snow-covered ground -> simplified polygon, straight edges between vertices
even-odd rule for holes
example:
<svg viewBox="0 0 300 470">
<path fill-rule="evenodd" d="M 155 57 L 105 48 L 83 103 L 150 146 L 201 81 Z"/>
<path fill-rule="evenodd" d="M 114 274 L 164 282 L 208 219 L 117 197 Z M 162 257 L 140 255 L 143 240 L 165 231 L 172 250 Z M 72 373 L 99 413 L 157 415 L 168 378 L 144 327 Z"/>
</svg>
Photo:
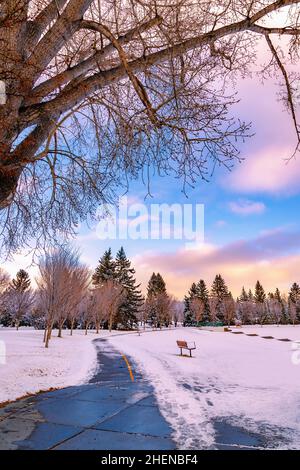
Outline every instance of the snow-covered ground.
<svg viewBox="0 0 300 470">
<path fill-rule="evenodd" d="M 97 337 L 92 331 L 86 337 L 83 331 L 74 331 L 72 338 L 66 331 L 62 338 L 57 338 L 55 330 L 48 350 L 43 347 L 43 332 L 27 328 L 22 328 L 18 331 L 8 328 L 0 328 L 0 402 L 16 399 L 29 393 L 33 393 L 53 387 L 62 387 L 79 384 L 87 380 L 93 370 L 96 360 L 96 350 L 91 341 Z M 3 344 L 6 349 L 6 359 L 3 355 Z"/>
<path fill-rule="evenodd" d="M 174 436 L 180 448 L 199 448 L 213 445 L 215 441 L 213 421 L 221 419 L 265 436 L 271 436 L 274 447 L 300 448 L 300 365 L 296 365 L 299 352 L 293 350 L 293 343 L 229 333 L 204 331 L 191 328 L 176 329 L 145 333 L 111 337 L 109 341 L 118 349 L 132 358 L 153 383 L 162 413 L 174 429 Z M 300 340 L 300 327 L 286 326 L 260 326 L 238 329 L 247 333 L 256 333 L 262 336 L 270 336 Z M 179 357 L 176 343 L 177 339 L 195 341 L 197 348 L 193 358 Z"/>
<path fill-rule="evenodd" d="M 276 448 L 300 448 L 300 350 L 295 350 L 295 343 L 278 341 L 274 339 L 264 339 L 259 336 L 272 336 L 276 338 L 288 338 L 294 341 L 300 340 L 300 326 L 255 326 L 236 329 L 245 333 L 238 335 L 230 333 L 205 331 L 194 328 L 180 328 L 168 330 L 142 332 L 140 336 L 134 332 L 101 332 L 99 336 L 90 331 L 86 338 L 83 331 L 75 331 L 72 338 L 66 331 L 62 339 L 56 337 L 55 331 L 48 351 L 42 345 L 43 332 L 29 329 L 0 329 L 0 340 L 6 344 L 6 364 L 1 364 L 3 359 L 0 346 L 0 402 L 12 400 L 24 395 L 53 387 L 61 387 L 83 383 L 92 375 L 96 361 L 96 349 L 92 343 L 93 339 L 100 337 L 108 338 L 112 346 L 132 359 L 153 384 L 161 411 L 174 430 L 174 436 L 179 448 L 197 448 L 213 446 L 216 441 L 214 422 L 221 419 L 229 423 L 271 438 Z M 195 341 L 197 347 L 193 358 L 179 357 L 176 339 Z M 247 333 L 260 335 L 256 337 L 245 336 Z"/>
</svg>

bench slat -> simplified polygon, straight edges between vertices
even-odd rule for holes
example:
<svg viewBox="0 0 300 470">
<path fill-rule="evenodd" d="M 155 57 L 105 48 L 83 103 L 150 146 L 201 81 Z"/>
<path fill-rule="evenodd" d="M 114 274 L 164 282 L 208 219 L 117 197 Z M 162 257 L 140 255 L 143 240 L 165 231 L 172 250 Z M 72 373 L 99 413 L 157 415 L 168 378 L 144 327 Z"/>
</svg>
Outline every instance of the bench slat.
<svg viewBox="0 0 300 470">
<path fill-rule="evenodd" d="M 178 347 L 183 348 L 188 348 L 187 343 L 186 341 L 177 340 L 177 343 Z"/>
</svg>

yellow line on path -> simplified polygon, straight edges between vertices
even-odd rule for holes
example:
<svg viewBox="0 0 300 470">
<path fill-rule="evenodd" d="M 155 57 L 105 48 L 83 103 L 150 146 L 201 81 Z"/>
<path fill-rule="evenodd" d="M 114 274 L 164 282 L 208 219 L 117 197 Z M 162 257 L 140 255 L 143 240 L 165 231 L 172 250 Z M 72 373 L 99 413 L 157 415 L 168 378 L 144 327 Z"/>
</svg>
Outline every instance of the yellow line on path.
<svg viewBox="0 0 300 470">
<path fill-rule="evenodd" d="M 122 357 L 124 360 L 127 366 L 130 376 L 131 380 L 134 381 L 134 377 L 133 374 L 132 369 L 128 360 L 126 356 L 124 355 L 122 355 Z"/>
</svg>

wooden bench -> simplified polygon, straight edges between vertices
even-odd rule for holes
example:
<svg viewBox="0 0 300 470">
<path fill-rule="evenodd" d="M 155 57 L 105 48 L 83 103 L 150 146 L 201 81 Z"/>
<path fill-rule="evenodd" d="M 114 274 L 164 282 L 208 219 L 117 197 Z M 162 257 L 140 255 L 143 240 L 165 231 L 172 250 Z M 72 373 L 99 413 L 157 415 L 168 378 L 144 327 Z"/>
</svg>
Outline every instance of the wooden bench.
<svg viewBox="0 0 300 470">
<path fill-rule="evenodd" d="M 190 356 L 191 358 L 192 356 L 192 350 L 196 349 L 196 347 L 195 342 L 191 343 L 188 344 L 186 341 L 177 340 L 177 345 L 180 349 L 181 352 L 180 355 L 183 355 L 182 352 L 183 349 L 189 350 Z"/>
</svg>

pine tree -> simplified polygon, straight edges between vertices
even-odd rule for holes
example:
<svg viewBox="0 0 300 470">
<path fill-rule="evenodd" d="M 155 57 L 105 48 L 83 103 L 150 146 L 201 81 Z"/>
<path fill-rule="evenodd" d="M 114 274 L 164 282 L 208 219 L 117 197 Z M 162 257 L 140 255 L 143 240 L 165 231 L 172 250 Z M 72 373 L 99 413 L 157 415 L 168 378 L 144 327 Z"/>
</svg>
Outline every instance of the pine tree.
<svg viewBox="0 0 300 470">
<path fill-rule="evenodd" d="M 228 296 L 229 295 L 228 288 L 224 280 L 220 274 L 218 274 L 215 278 L 212 285 L 211 292 L 211 296 L 216 299 L 216 314 L 219 321 L 224 322 L 224 307 L 223 302 Z"/>
<path fill-rule="evenodd" d="M 165 282 L 162 277 L 160 273 L 152 273 L 152 274 L 148 283 L 147 290 L 148 315 L 148 319 L 149 319 L 152 325 L 159 326 L 159 313 L 156 308 L 153 300 L 157 297 L 162 294 L 167 295 L 166 286 Z"/>
<path fill-rule="evenodd" d="M 166 291 L 166 285 L 160 273 L 154 274 L 156 273 L 153 273 L 149 281 L 147 289 L 148 296 L 155 295 L 159 293 L 165 293 Z"/>
<path fill-rule="evenodd" d="M 241 294 L 238 299 L 241 302 L 245 302 L 249 300 L 249 294 L 247 294 L 247 293 L 244 287 L 243 286 Z"/>
<path fill-rule="evenodd" d="M 197 286 L 196 283 L 193 283 L 190 288 L 187 295 L 184 298 L 184 325 L 188 324 L 192 324 L 195 320 L 194 314 L 190 307 L 191 301 L 199 296 L 199 291 Z"/>
<path fill-rule="evenodd" d="M 109 249 L 105 251 L 103 255 L 99 261 L 99 263 L 92 277 L 93 284 L 96 285 L 100 285 L 104 283 L 106 281 L 110 279 L 111 280 L 116 278 L 116 266 L 112 256 L 111 248 L 109 248 Z"/>
<path fill-rule="evenodd" d="M 295 303 L 299 301 L 300 299 L 300 287 L 297 283 L 293 283 L 293 285 L 291 287 L 289 294 L 289 299 L 293 301 Z"/>
<path fill-rule="evenodd" d="M 254 296 L 251 289 L 249 289 L 248 294 L 248 299 L 249 301 L 253 301 L 254 300 Z"/>
<path fill-rule="evenodd" d="M 296 321 L 299 322 L 300 322 L 300 287 L 295 281 L 291 287 L 289 294 L 289 302 L 292 302 L 294 305 L 296 309 Z"/>
<path fill-rule="evenodd" d="M 205 322 L 209 321 L 210 317 L 209 295 L 209 292 L 204 280 L 200 279 L 196 287 L 197 291 L 197 297 L 203 302 L 204 306 L 204 313 L 203 320 L 201 321 Z"/>
<path fill-rule="evenodd" d="M 118 310 L 116 321 L 126 328 L 132 328 L 134 324 L 136 324 L 138 320 L 137 315 L 143 303 L 143 297 L 140 290 L 140 284 L 136 285 L 135 273 L 135 269 L 131 267 L 131 262 L 126 256 L 124 249 L 121 247 L 116 256 L 115 267 L 116 279 L 124 289 L 125 293 L 124 299 Z"/>
<path fill-rule="evenodd" d="M 28 290 L 30 288 L 31 282 L 29 275 L 25 270 L 21 269 L 16 273 L 16 278 L 12 280 L 11 284 L 11 288 L 19 292 L 24 292 Z"/>
<path fill-rule="evenodd" d="M 147 296 L 150 297 L 155 294 L 156 288 L 156 274 L 153 272 L 148 283 L 147 290 Z"/>
<path fill-rule="evenodd" d="M 278 302 L 281 308 L 281 314 L 280 323 L 287 324 L 288 322 L 288 320 L 286 316 L 286 311 L 284 303 L 280 290 L 277 287 L 274 294 L 274 299 Z"/>
<path fill-rule="evenodd" d="M 256 306 L 256 313 L 258 318 L 261 325 L 267 321 L 268 312 L 267 311 L 265 303 L 266 299 L 266 295 L 263 287 L 259 281 L 257 281 L 255 287 L 254 299 Z"/>
<path fill-rule="evenodd" d="M 266 295 L 264 290 L 260 282 L 258 281 L 257 281 L 255 286 L 255 290 L 254 297 L 255 302 L 260 303 L 264 303 L 266 299 Z"/>
<path fill-rule="evenodd" d="M 25 315 L 33 303 L 33 294 L 30 288 L 31 282 L 29 275 L 25 270 L 21 269 L 17 272 L 15 280 L 13 279 L 8 288 L 7 293 L 8 303 L 10 307 L 14 322 L 17 329 L 18 329 L 23 320 Z"/>
<path fill-rule="evenodd" d="M 8 309 L 3 309 L 0 314 L 0 324 L 6 327 L 12 326 L 13 322 L 13 317 L 9 311 Z"/>
</svg>

